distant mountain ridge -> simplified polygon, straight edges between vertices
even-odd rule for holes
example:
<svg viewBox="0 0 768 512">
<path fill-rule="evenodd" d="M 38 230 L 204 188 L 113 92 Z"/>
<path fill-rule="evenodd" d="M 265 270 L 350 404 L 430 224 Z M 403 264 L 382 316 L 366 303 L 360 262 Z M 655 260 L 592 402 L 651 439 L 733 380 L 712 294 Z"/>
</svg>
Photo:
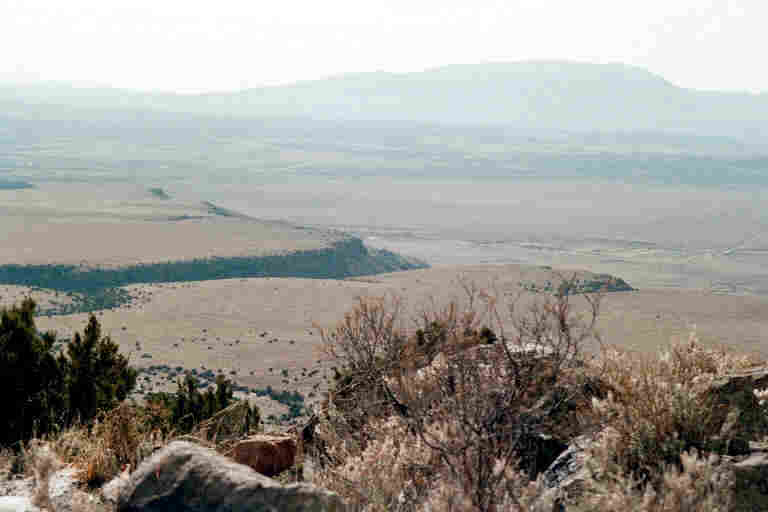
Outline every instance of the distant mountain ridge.
<svg viewBox="0 0 768 512">
<path fill-rule="evenodd" d="M 754 138 L 768 138 L 768 94 L 698 91 L 679 87 L 644 69 L 618 64 L 593 64 L 558 61 L 532 61 L 526 62 L 446 66 L 415 73 L 351 73 L 324 79 L 224 93 L 185 95 L 150 93 L 103 88 L 82 88 L 47 83 L 19 86 L 0 85 L 0 103 L 20 115 L 47 106 L 58 106 L 70 109 L 107 109 L 146 110 L 243 118 L 304 117 L 326 120 L 408 121 L 450 124 L 493 124 L 525 129 L 585 132 L 660 131 L 706 135 L 726 135 Z"/>
</svg>

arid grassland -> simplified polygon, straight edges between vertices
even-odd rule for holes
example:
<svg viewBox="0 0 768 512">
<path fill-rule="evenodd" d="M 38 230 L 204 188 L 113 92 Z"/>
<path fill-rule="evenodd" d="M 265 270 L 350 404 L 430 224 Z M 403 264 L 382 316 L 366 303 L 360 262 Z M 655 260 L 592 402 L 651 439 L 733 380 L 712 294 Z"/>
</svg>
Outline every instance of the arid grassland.
<svg viewBox="0 0 768 512">
<path fill-rule="evenodd" d="M 287 277 L 247 277 L 220 279 L 225 273 L 195 279 L 196 267 L 184 274 L 184 282 L 170 282 L 151 268 L 161 263 L 200 260 L 200 267 L 210 268 L 207 257 L 227 261 L 237 257 L 253 267 L 250 258 L 326 249 L 345 238 L 342 233 L 250 218 L 207 202 L 180 201 L 158 187 L 139 187 L 122 184 L 45 183 L 36 188 L 0 191 L 0 225 L 7 236 L 0 249 L 0 265 L 68 265 L 60 287 L 45 275 L 32 286 L 0 284 L 0 303 L 11 306 L 27 296 L 34 298 L 42 315 L 37 324 L 43 330 L 54 329 L 62 339 L 68 339 L 87 322 L 87 311 L 95 310 L 104 330 L 131 357 L 131 363 L 142 370 L 136 396 L 155 390 L 174 390 L 176 379 L 191 370 L 211 380 L 221 373 L 238 384 L 237 395 L 251 397 L 270 415 L 280 418 L 287 408 L 255 390 L 298 391 L 309 403 L 319 398 L 330 372 L 317 353 L 320 328 L 330 328 L 363 296 L 397 295 L 406 298 L 412 314 L 429 299 L 443 304 L 460 294 L 459 276 L 483 288 L 494 289 L 508 297 L 519 297 L 520 307 L 542 294 L 552 294 L 560 276 L 571 277 L 576 271 L 585 284 L 606 279 L 586 272 L 527 265 L 444 265 L 433 268 L 342 279 L 311 279 Z M 760 298 L 727 296 L 698 291 L 665 288 L 610 292 L 604 300 L 599 325 L 603 343 L 650 353 L 669 341 L 687 338 L 694 330 L 704 343 L 725 344 L 744 352 L 764 352 L 760 336 L 768 330 L 768 301 Z M 72 279 L 88 276 L 98 270 L 116 282 L 66 288 Z M 124 275 L 126 267 L 136 269 L 134 282 Z M 150 274 L 154 284 L 139 281 Z M 271 268 L 271 275 L 284 275 Z"/>
<path fill-rule="evenodd" d="M 339 238 L 331 233 L 298 228 L 284 223 L 249 219 L 216 207 L 211 203 L 196 203 L 160 198 L 145 188 L 123 185 L 95 185 L 87 183 L 47 184 L 21 191 L 0 190 L 0 229 L 5 235 L 5 243 L 0 246 L 0 264 L 70 264 L 101 268 L 184 260 L 196 258 L 258 256 L 292 251 L 323 248 Z"/>
<path fill-rule="evenodd" d="M 518 297 L 521 308 L 540 294 L 529 290 L 534 282 L 541 289 L 557 278 L 549 269 L 539 267 L 486 265 L 482 266 L 448 266 L 343 280 L 280 278 L 235 279 L 200 282 L 129 286 L 128 290 L 134 299 L 130 306 L 97 313 L 104 330 L 129 354 L 133 365 L 146 370 L 140 378 L 140 390 L 175 389 L 174 368 L 222 373 L 241 386 L 298 391 L 311 403 L 325 387 L 324 377 L 329 375 L 328 364 L 321 364 L 319 328 L 332 328 L 361 296 L 399 295 L 405 298 L 414 316 L 427 300 L 442 304 L 462 294 L 458 281 L 460 275 L 482 287 L 495 288 L 509 297 Z M 606 293 L 598 326 L 604 343 L 651 354 L 670 341 L 685 340 L 694 330 L 705 344 L 724 344 L 741 352 L 758 352 L 765 356 L 764 334 L 768 328 L 768 301 L 752 297 L 732 297 L 691 291 L 640 290 Z M 55 328 L 64 339 L 85 325 L 87 314 L 39 318 L 38 325 L 44 330 Z M 284 410 L 260 398 L 259 405 L 279 417 Z M 172 370 L 151 372 L 147 369 L 165 364 Z M 578 274 L 588 280 L 589 273 Z M 23 295 L 15 289 L 17 299 Z"/>
</svg>

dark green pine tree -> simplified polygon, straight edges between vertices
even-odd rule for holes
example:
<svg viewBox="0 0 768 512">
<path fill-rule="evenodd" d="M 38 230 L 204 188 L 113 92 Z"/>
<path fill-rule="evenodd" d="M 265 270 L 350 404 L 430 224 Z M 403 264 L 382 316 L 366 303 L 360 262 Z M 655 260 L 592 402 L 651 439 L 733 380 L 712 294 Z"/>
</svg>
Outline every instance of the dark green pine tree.
<svg viewBox="0 0 768 512">
<path fill-rule="evenodd" d="M 177 389 L 175 399 L 173 403 L 171 418 L 171 422 L 175 429 L 183 433 L 189 432 L 192 420 L 189 416 L 189 408 L 187 404 L 187 393 L 180 379 L 177 383 Z"/>
<path fill-rule="evenodd" d="M 185 377 L 184 381 L 178 380 L 177 385 L 176 399 L 173 407 L 172 416 L 172 422 L 177 430 L 184 432 L 190 432 L 198 423 L 206 418 L 205 411 L 205 402 L 203 397 L 199 392 L 196 378 L 188 374 Z"/>
<path fill-rule="evenodd" d="M 0 445 L 8 445 L 20 440 L 25 440 L 36 434 L 41 435 L 58 428 L 63 420 L 66 404 L 64 389 L 64 374 L 53 354 L 55 336 L 51 333 L 39 334 L 34 323 L 35 302 L 28 298 L 19 306 L 0 310 L 0 387 L 3 391 L 3 406 L 6 412 L 0 422 Z"/>
<path fill-rule="evenodd" d="M 230 405 L 233 399 L 233 390 L 230 382 L 222 375 L 217 375 L 216 382 L 217 387 L 216 392 L 216 412 L 224 409 Z"/>
<path fill-rule="evenodd" d="M 215 414 L 217 410 L 216 401 L 216 396 L 211 386 L 209 386 L 206 391 L 203 398 L 203 416 L 207 418 L 211 417 Z"/>
<path fill-rule="evenodd" d="M 78 420 L 85 423 L 91 421 L 100 410 L 107 410 L 114 407 L 127 396 L 136 384 L 137 374 L 135 370 L 129 367 L 127 358 L 119 353 L 119 346 L 108 337 L 102 337 L 100 324 L 92 313 L 82 336 L 77 332 L 67 348 L 67 358 L 61 357 L 60 364 L 67 367 L 67 390 L 69 398 L 69 422 Z"/>
</svg>

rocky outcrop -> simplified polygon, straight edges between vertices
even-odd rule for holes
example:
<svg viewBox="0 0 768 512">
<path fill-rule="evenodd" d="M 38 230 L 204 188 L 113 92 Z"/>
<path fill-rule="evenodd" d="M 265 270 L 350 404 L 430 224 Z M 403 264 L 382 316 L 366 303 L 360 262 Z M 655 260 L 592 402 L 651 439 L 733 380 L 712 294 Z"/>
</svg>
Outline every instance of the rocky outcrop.
<svg viewBox="0 0 768 512">
<path fill-rule="evenodd" d="M 119 493 L 116 512 L 165 512 L 171 510 L 190 512 L 242 512 L 251 511 L 318 512 L 322 511 L 339 512 L 347 509 L 336 494 L 305 484 L 295 484 L 283 486 L 246 466 L 235 462 L 208 449 L 188 442 L 175 441 L 142 463 Z"/>
<path fill-rule="evenodd" d="M 594 439 L 585 435 L 574 439 L 568 446 L 540 476 L 541 492 L 533 508 L 536 510 L 553 507 L 549 510 L 567 510 L 567 505 L 577 503 L 579 499 L 584 493 L 590 474 L 587 464 L 590 455 L 589 448 Z"/>
<path fill-rule="evenodd" d="M 720 432 L 718 438 L 724 443 L 728 444 L 729 455 L 740 455 L 748 453 L 748 441 L 757 441 L 760 437 L 768 435 L 768 419 L 762 410 L 754 391 L 768 388 L 768 367 L 758 367 L 722 377 L 712 384 L 708 392 L 708 399 L 713 411 L 713 421 L 716 429 Z"/>
<path fill-rule="evenodd" d="M 753 391 L 768 388 L 768 367 L 760 367 L 725 376 L 715 381 L 706 393 L 713 412 L 713 429 L 719 434 L 711 439 L 708 449 L 723 455 L 719 470 L 733 475 L 733 511 L 768 511 L 768 445 L 756 442 L 768 433 L 767 418 Z M 555 506 L 547 510 L 567 511 L 576 504 L 589 485 L 590 473 L 589 469 L 590 447 L 596 437 L 580 436 L 572 441 L 568 446 L 540 476 L 541 490 L 535 506 Z M 577 505 L 573 510 L 580 510 Z"/>
<path fill-rule="evenodd" d="M 591 475 L 590 464 L 592 443 L 598 438 L 583 436 L 574 440 L 540 477 L 540 492 L 532 507 L 535 512 L 552 511 L 565 512 L 571 510 L 583 510 L 583 503 L 579 502 L 589 490 Z M 749 455 L 735 457 L 723 456 L 718 471 L 733 476 L 727 480 L 733 481 L 733 501 L 729 510 L 736 512 L 755 512 L 768 510 L 768 451 L 764 451 L 767 447 L 753 443 L 749 450 Z"/>
<path fill-rule="evenodd" d="M 256 435 L 239 442 L 232 449 L 231 456 L 237 462 L 248 466 L 264 476 L 274 476 L 293 466 L 297 451 L 297 444 L 294 438 L 285 436 Z"/>
</svg>

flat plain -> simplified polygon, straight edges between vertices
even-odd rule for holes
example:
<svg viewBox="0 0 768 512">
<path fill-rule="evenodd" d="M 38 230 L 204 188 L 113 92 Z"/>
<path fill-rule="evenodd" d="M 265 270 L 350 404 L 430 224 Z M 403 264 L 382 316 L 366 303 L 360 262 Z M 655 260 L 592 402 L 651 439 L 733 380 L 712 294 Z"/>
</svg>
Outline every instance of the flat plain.
<svg viewBox="0 0 768 512">
<path fill-rule="evenodd" d="M 461 278 L 485 288 L 495 290 L 510 300 L 519 296 L 518 311 L 522 311 L 532 301 L 545 299 L 546 295 L 524 291 L 520 284 L 543 283 L 553 278 L 550 270 L 539 267 L 512 265 L 479 265 L 475 266 L 445 266 L 381 275 L 358 280 L 332 280 L 281 278 L 236 279 L 198 282 L 131 286 L 131 293 L 136 299 L 131 306 L 97 313 L 105 331 L 131 356 L 132 363 L 140 368 L 161 365 L 221 373 L 243 386 L 298 391 L 313 400 L 325 388 L 329 367 L 320 354 L 321 340 L 319 330 L 332 328 L 354 305 L 360 296 L 399 296 L 406 300 L 406 320 L 424 307 L 444 305 L 453 298 L 462 299 Z M 727 346 L 734 350 L 767 356 L 763 338 L 768 328 L 768 300 L 745 296 L 736 297 L 689 291 L 660 290 L 605 293 L 598 326 L 604 344 L 642 352 L 655 351 L 674 341 L 686 340 L 694 332 L 703 343 Z M 57 330 L 63 338 L 84 327 L 88 317 L 81 314 L 38 319 L 39 328 Z M 172 379 L 163 382 L 153 381 L 149 389 L 175 389 Z M 573 303 L 583 311 L 583 305 L 576 296 Z"/>
<path fill-rule="evenodd" d="M 256 256 L 325 247 L 336 238 L 328 231 L 304 229 L 278 221 L 262 221 L 237 215 L 209 203 L 156 198 L 145 188 L 128 185 L 97 185 L 86 183 L 47 183 L 35 188 L 20 190 L 0 190 L 0 230 L 4 235 L 4 243 L 0 247 L 0 264 L 81 264 L 94 267 L 117 267 L 136 264 L 188 260 L 194 258 Z"/>
</svg>

